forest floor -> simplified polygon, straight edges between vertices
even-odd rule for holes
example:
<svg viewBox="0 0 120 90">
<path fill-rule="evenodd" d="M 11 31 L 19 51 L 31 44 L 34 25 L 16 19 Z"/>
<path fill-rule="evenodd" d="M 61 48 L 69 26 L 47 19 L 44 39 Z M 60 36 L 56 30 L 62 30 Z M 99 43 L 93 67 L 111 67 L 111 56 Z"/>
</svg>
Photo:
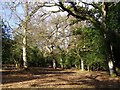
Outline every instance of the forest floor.
<svg viewBox="0 0 120 90">
<path fill-rule="evenodd" d="M 55 70 L 51 68 L 34 67 L 30 67 L 28 71 L 22 70 L 22 69 L 8 68 L 2 70 L 2 85 L 1 83 L 2 88 L 119 88 L 120 90 L 120 77 L 110 77 L 108 74 L 108 72 L 102 71 L 97 71 L 91 72 L 85 71 L 81 71 L 74 68 L 70 69 L 63 69 L 65 70 L 59 69 L 59 68 Z"/>
</svg>

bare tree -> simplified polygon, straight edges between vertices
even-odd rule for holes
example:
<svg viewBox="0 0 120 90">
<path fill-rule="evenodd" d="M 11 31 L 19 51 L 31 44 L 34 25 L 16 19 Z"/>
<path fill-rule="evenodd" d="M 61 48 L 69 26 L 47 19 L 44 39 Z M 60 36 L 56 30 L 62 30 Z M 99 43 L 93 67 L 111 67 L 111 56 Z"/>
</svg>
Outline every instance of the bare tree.
<svg viewBox="0 0 120 90">
<path fill-rule="evenodd" d="M 38 11 L 41 12 L 38 10 L 44 6 L 44 3 L 36 3 L 38 2 L 33 3 L 29 2 L 26 0 L 24 1 L 26 2 L 17 2 L 19 1 L 12 2 L 8 2 L 4 3 L 3 7 L 4 9 L 4 6 L 11 11 L 11 17 L 14 17 L 15 22 L 14 24 L 18 25 L 17 29 L 15 30 L 20 30 L 21 28 L 21 31 L 17 31 L 18 35 L 20 33 L 22 36 L 23 40 L 22 44 L 23 42 L 23 66 L 26 70 L 28 68 L 27 57 L 26 58 L 27 52 L 26 53 L 27 49 L 26 51 L 27 45 L 27 35 L 29 28 L 30 22 L 34 16 Z M 45 13 L 41 13 L 43 14 L 41 16 L 45 15 Z M 21 11 L 19 10 L 20 8 L 21 10 Z M 17 20 L 18 22 L 18 23 L 16 22 Z"/>
</svg>

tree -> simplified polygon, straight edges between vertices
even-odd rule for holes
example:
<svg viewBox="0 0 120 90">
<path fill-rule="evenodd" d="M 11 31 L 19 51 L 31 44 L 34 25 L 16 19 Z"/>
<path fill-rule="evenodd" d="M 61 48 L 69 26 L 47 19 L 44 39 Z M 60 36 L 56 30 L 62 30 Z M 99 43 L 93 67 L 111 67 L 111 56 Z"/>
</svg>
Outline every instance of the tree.
<svg viewBox="0 0 120 90">
<path fill-rule="evenodd" d="M 77 68 L 77 62 L 80 69 L 80 65 L 81 67 L 82 72 L 84 70 L 84 66 L 83 59 L 81 56 L 81 50 L 83 50 L 84 44 L 85 43 L 84 40 L 85 42 L 84 37 L 80 37 L 84 34 L 80 35 L 81 31 L 79 34 L 79 31 L 77 29 L 81 27 L 82 28 L 84 28 L 88 26 L 86 24 L 88 23 L 84 22 L 80 22 L 77 24 L 73 24 L 75 25 L 70 28 L 71 30 L 71 36 L 68 38 L 70 38 L 69 41 L 68 48 L 71 50 L 70 53 L 73 53 L 77 56 L 73 58 L 77 58 L 73 61 L 75 61 L 75 65 Z"/>
<path fill-rule="evenodd" d="M 120 4 L 120 2 L 115 3 L 111 3 L 107 4 L 109 3 L 103 1 L 101 4 L 101 2 L 97 3 L 93 2 L 92 3 L 88 3 L 81 1 L 84 5 L 85 6 L 81 6 L 75 2 L 66 2 L 70 4 L 66 6 L 64 2 L 59 2 L 58 7 L 59 5 L 62 9 L 63 10 L 68 12 L 68 15 L 71 15 L 77 18 L 77 19 L 84 20 L 88 20 L 99 30 L 100 30 L 102 36 L 104 37 L 105 41 L 106 43 L 106 41 L 109 37 L 110 36 L 106 33 L 109 31 L 109 27 L 108 29 L 107 24 L 106 22 L 110 22 L 106 20 L 108 20 L 107 13 L 108 15 L 108 10 L 110 11 L 112 7 L 113 7 Z M 110 42 L 107 42 L 106 45 L 106 50 L 108 63 L 110 72 L 110 75 L 113 75 L 113 71 L 115 71 L 113 64 L 113 60 L 111 46 L 112 46 Z M 87 8 L 90 6 L 94 7 L 90 9 L 91 8 Z"/>
<path fill-rule="evenodd" d="M 109 40 L 107 41 L 111 43 L 111 47 L 113 60 L 115 62 L 113 62 L 116 67 L 120 69 L 119 64 L 120 64 L 119 60 L 120 56 L 119 58 L 120 54 L 119 56 L 120 51 L 119 53 L 120 47 L 119 43 L 120 45 L 119 41 L 120 37 L 119 31 L 120 33 L 119 29 L 120 31 L 120 24 L 119 26 L 120 18 L 120 14 L 119 16 L 120 12 L 119 10 L 120 8 L 120 4 L 116 4 L 114 7 L 108 8 L 107 17 L 107 21 L 109 21 L 105 23 L 107 23 L 107 28 L 110 30 L 106 33 L 108 33 L 108 37 L 110 37 L 106 40 Z M 108 3 L 107 3 L 108 5 L 110 4 Z M 114 69 L 116 69 L 115 66 Z"/>
<path fill-rule="evenodd" d="M 63 16 L 58 13 L 59 14 L 54 15 L 53 13 L 49 18 L 48 16 L 49 20 L 47 19 L 46 19 L 43 21 L 41 21 L 40 17 L 35 17 L 34 20 L 36 21 L 31 22 L 32 27 L 30 27 L 35 29 L 31 29 L 29 30 L 30 36 L 31 42 L 32 40 L 35 45 L 36 43 L 39 48 L 40 46 L 40 49 L 43 49 L 40 51 L 44 52 L 44 56 L 47 57 L 47 56 L 51 57 L 49 61 L 52 61 L 53 64 L 52 65 L 55 69 L 57 65 L 57 61 L 58 62 L 60 61 L 56 59 L 58 58 L 54 56 L 56 55 L 60 55 L 61 51 L 66 49 L 66 41 L 68 36 L 69 38 L 69 30 L 68 26 L 70 22 L 69 21 L 67 18 L 68 17 Z M 63 61 L 59 62 L 62 64 L 59 65 L 63 66 L 62 63 L 61 62 Z"/>
<path fill-rule="evenodd" d="M 18 21 L 19 19 L 19 23 L 16 24 L 20 26 L 17 28 L 18 31 L 19 27 L 22 31 L 23 43 L 23 66 L 26 70 L 28 68 L 27 61 L 27 56 L 26 58 L 27 52 L 26 53 L 27 49 L 26 51 L 27 45 L 27 34 L 29 25 L 28 27 L 28 25 L 35 13 L 42 7 L 43 7 L 44 4 L 35 3 L 31 3 L 26 0 L 24 1 L 26 2 L 16 2 L 18 1 L 14 2 L 8 2 L 4 3 L 9 10 L 11 10 L 12 14 L 13 16 L 14 14 L 15 19 L 16 17 Z M 18 10 L 19 9 L 23 10 L 22 11 L 22 12 Z"/>
<path fill-rule="evenodd" d="M 1 17 L 0 19 L 0 26 L 2 33 L 1 32 L 1 37 L 2 41 L 1 39 L 2 45 L 2 61 L 3 65 L 5 63 L 10 63 L 11 54 L 10 50 L 11 52 L 11 47 L 13 42 L 14 41 L 10 39 L 10 29 L 6 23 Z M 7 56 L 7 57 L 6 58 L 6 56 Z"/>
</svg>

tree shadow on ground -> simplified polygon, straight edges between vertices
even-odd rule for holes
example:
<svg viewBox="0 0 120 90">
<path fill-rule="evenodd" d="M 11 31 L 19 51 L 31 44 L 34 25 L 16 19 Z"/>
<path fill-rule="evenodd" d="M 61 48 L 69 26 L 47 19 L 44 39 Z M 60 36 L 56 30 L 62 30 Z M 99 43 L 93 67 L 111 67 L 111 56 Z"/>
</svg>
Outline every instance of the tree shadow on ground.
<svg viewBox="0 0 120 90">
<path fill-rule="evenodd" d="M 57 69 L 49 68 L 35 67 L 30 67 L 32 68 L 28 68 L 30 69 L 26 71 L 21 69 L 14 69 L 16 68 L 12 69 L 14 70 L 7 68 L 2 71 L 2 84 L 12 83 L 17 82 L 27 81 L 35 79 L 43 79 L 48 77 L 61 76 L 63 74 L 71 74 L 75 72 L 66 72 L 61 70 L 63 69 Z"/>
<path fill-rule="evenodd" d="M 52 68 L 33 67 L 32 67 L 27 71 L 21 69 L 7 70 L 3 70 L 3 75 L 2 79 L 3 79 L 2 83 L 5 84 L 12 84 L 10 85 L 14 87 L 16 82 L 23 82 L 21 83 L 17 83 L 21 86 L 22 85 L 28 85 L 30 87 L 37 87 L 50 88 L 48 87 L 57 88 L 65 87 L 69 88 L 73 87 L 78 88 L 110 88 L 119 88 L 120 90 L 120 77 L 110 77 L 107 72 L 100 71 L 98 72 L 91 72 L 83 71 L 78 72 L 78 70 L 74 71 L 74 69 L 66 69 L 68 70 L 56 69 L 56 70 Z M 24 82 L 25 81 L 27 82 Z"/>
<path fill-rule="evenodd" d="M 61 86 L 66 85 L 82 85 L 80 86 L 85 85 L 86 85 L 86 88 L 92 87 L 97 88 L 119 88 L 120 90 L 120 77 L 119 80 L 116 80 L 112 78 L 114 80 L 110 80 L 106 79 L 107 80 L 103 79 L 96 79 L 98 78 L 102 76 L 103 75 L 95 75 L 97 76 L 92 77 L 94 76 L 85 76 L 84 78 L 84 76 L 80 78 L 77 78 L 77 82 L 75 78 L 75 80 L 73 79 L 69 80 L 64 78 L 57 78 L 68 83 L 63 84 L 57 84 L 54 86 L 63 85 Z"/>
<path fill-rule="evenodd" d="M 85 84 L 90 85 L 88 86 L 93 85 L 94 85 L 95 88 L 120 88 L 120 85 L 119 80 L 101 80 L 96 78 L 100 76 L 101 75 L 98 75 L 94 77 L 87 76 L 85 77 L 91 80 L 91 82 L 83 81 L 81 81 Z"/>
</svg>

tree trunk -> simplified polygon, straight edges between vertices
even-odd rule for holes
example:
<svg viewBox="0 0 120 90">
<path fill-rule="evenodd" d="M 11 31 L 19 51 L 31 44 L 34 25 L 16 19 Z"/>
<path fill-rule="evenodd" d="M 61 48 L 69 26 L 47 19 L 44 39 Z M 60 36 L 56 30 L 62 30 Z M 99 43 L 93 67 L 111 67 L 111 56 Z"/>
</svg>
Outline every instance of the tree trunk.
<svg viewBox="0 0 120 90">
<path fill-rule="evenodd" d="M 79 62 L 82 62 L 81 63 L 81 70 L 84 71 L 84 65 L 82 57 L 81 58 L 80 54 L 76 54 L 79 56 Z M 82 61 L 80 61 L 80 60 L 81 60 Z"/>
<path fill-rule="evenodd" d="M 113 76 L 114 71 L 113 66 L 113 64 L 112 60 L 109 60 L 108 63 L 110 75 Z"/>
<path fill-rule="evenodd" d="M 84 64 L 82 58 L 81 61 L 81 70 L 84 71 Z"/>
<path fill-rule="evenodd" d="M 114 65 L 114 61 L 113 63 L 114 59 L 112 51 L 112 45 L 110 43 L 106 43 L 108 44 L 107 47 L 108 50 L 107 51 L 108 55 L 107 53 L 108 64 L 110 75 L 111 76 L 115 76 L 113 75 L 117 76 L 118 75 Z"/>
<path fill-rule="evenodd" d="M 53 56 L 53 68 L 56 69 L 56 61 Z"/>
<path fill-rule="evenodd" d="M 76 65 L 75 63 L 75 68 L 78 69 L 77 63 Z"/>
<path fill-rule="evenodd" d="M 114 66 L 113 61 L 114 59 L 113 58 L 111 46 L 111 41 L 109 40 L 110 38 L 108 31 L 109 33 L 109 31 L 107 27 L 106 21 L 107 22 L 106 20 L 107 16 L 107 10 L 104 8 L 108 8 L 107 4 L 104 3 L 104 0 L 103 1 L 101 7 L 101 9 L 103 13 L 103 20 L 102 24 L 103 22 L 104 35 L 103 36 L 105 40 L 106 46 L 106 51 L 107 55 L 108 65 L 110 73 L 110 77 L 111 76 L 115 75 L 113 74 L 114 72 Z"/>
<path fill-rule="evenodd" d="M 60 64 L 62 69 L 64 69 L 63 61 L 61 57 L 60 61 L 61 63 Z"/>
<path fill-rule="evenodd" d="M 28 4 L 27 0 L 26 0 L 25 5 L 25 22 L 23 24 L 24 29 L 23 34 L 23 66 L 25 69 L 28 68 L 27 59 L 27 55 L 26 57 L 27 53 L 26 55 L 27 42 L 27 30 L 28 16 Z"/>
<path fill-rule="evenodd" d="M 90 67 L 91 66 L 87 65 L 87 70 L 90 71 Z"/>
<path fill-rule="evenodd" d="M 23 41 L 23 67 L 26 68 L 28 67 L 27 63 L 26 50 L 26 36 L 24 36 Z M 25 29 L 24 32 L 26 31 Z"/>
<path fill-rule="evenodd" d="M 14 62 L 17 69 L 18 67 L 19 69 L 20 65 L 15 59 Z"/>
</svg>

